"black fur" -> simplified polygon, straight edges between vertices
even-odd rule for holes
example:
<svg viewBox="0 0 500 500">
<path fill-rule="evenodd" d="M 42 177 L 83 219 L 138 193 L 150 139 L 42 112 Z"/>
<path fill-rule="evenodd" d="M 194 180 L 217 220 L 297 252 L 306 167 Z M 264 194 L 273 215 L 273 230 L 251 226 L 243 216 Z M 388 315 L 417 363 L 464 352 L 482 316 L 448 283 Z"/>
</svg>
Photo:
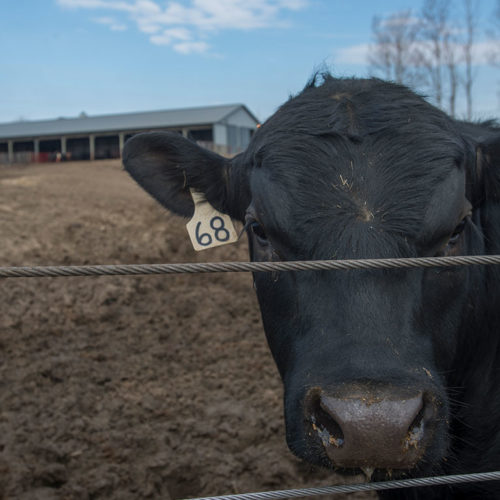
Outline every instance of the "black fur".
<svg viewBox="0 0 500 500">
<path fill-rule="evenodd" d="M 177 135 L 156 133 L 137 136 L 126 143 L 124 166 L 142 186 L 169 209 L 186 216 L 192 212 L 187 187 L 201 189 L 215 207 L 247 223 L 253 260 L 282 260 L 393 257 L 500 253 L 500 131 L 494 122 L 470 123 L 455 121 L 406 88 L 378 80 L 338 79 L 325 75 L 313 79 L 300 94 L 290 99 L 256 132 L 248 149 L 230 161 L 205 151 Z M 435 414 L 427 432 L 431 438 L 417 467 L 393 474 L 417 476 L 500 470 L 500 270 L 496 267 L 473 266 L 448 269 L 421 269 L 390 271 L 365 271 L 258 273 L 254 276 L 267 338 L 285 386 L 285 409 L 288 444 L 294 453 L 312 463 L 333 467 L 304 415 L 306 392 L 313 386 L 333 391 L 353 383 L 414 388 L 427 396 L 435 407 Z M 384 493 L 383 498 L 500 498 L 500 483 L 491 483 Z M 377 471 L 376 478 L 384 478 L 385 471 Z"/>
</svg>

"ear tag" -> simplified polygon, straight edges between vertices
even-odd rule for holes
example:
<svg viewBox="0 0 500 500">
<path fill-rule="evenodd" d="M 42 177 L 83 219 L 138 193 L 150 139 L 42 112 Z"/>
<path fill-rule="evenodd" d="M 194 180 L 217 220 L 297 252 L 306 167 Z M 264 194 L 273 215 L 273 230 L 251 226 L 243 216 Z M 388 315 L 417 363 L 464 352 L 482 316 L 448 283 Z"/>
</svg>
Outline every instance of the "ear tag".
<svg viewBox="0 0 500 500">
<path fill-rule="evenodd" d="M 195 207 L 193 216 L 186 226 L 193 246 L 196 251 L 199 251 L 218 246 L 232 243 L 238 240 L 238 236 L 235 230 L 230 216 L 222 213 L 215 209 L 206 199 L 204 195 L 200 192 L 190 189 Z"/>
</svg>

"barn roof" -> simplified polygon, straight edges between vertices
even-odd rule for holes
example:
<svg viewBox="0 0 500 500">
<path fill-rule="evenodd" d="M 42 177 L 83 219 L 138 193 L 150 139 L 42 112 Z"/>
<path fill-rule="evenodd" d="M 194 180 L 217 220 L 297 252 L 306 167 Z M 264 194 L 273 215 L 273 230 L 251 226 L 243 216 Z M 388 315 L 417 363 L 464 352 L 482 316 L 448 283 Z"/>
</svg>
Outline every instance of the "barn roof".
<svg viewBox="0 0 500 500">
<path fill-rule="evenodd" d="M 243 109 L 257 124 L 259 120 L 242 104 L 232 104 L 157 111 L 127 113 L 107 115 L 89 116 L 81 116 L 77 118 L 61 118 L 49 120 L 12 122 L 8 123 L 0 123 L 0 139 L 8 139 L 62 135 L 87 134 L 105 132 L 142 130 L 147 129 L 205 125 L 209 125 L 221 122 L 239 109 Z"/>
</svg>

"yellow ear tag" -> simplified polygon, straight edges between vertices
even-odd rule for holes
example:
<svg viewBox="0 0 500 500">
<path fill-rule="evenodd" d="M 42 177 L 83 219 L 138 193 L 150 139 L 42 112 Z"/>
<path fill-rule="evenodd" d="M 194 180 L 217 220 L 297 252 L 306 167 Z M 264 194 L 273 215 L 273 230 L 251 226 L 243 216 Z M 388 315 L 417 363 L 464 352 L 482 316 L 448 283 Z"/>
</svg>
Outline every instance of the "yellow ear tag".
<svg viewBox="0 0 500 500">
<path fill-rule="evenodd" d="M 197 191 L 190 189 L 194 204 L 194 213 L 192 218 L 186 225 L 194 250 L 199 251 L 218 246 L 232 243 L 238 240 L 238 236 L 235 230 L 230 216 L 220 212 L 210 205 L 203 194 Z"/>
</svg>

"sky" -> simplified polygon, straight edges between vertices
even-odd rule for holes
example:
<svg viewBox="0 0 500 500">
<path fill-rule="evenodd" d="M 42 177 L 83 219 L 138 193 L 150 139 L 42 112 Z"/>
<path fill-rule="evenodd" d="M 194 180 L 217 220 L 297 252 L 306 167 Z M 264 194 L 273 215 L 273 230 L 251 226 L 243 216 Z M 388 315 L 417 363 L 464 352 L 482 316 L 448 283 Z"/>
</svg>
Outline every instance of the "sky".
<svg viewBox="0 0 500 500">
<path fill-rule="evenodd" d="M 299 92 L 316 69 L 327 68 L 336 76 L 369 76 L 366 53 L 372 40 L 372 20 L 375 15 L 383 16 L 421 5 L 416 1 L 395 0 L 72 0 L 1 0 L 0 44 L 4 47 L 0 75 L 0 122 L 46 119 L 77 116 L 82 112 L 93 115 L 222 104 L 243 103 L 263 122 L 291 95 Z M 480 13 L 474 91 L 474 109 L 476 118 L 500 117 L 500 70 L 487 64 L 483 53 L 491 44 L 486 35 L 497 0 L 480 0 Z M 464 98 L 460 95 L 457 114 L 465 114 Z M 461 0 L 452 0 L 460 6 Z"/>
</svg>

